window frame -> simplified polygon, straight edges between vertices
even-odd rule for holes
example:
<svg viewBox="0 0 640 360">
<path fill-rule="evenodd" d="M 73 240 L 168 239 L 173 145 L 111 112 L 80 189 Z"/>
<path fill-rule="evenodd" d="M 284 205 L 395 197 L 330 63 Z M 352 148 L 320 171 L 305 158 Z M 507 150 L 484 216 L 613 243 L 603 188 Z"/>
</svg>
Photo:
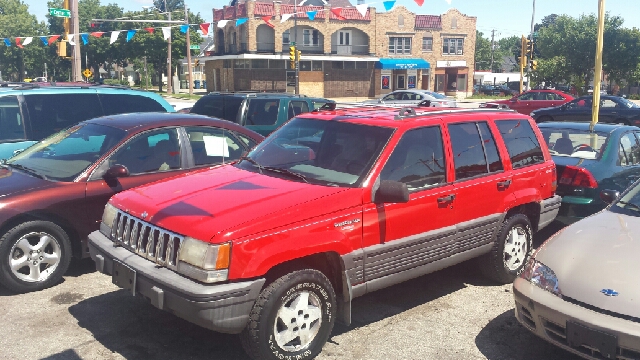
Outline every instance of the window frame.
<svg viewBox="0 0 640 360">
<path fill-rule="evenodd" d="M 412 50 L 412 37 L 408 36 L 404 37 L 400 36 L 396 36 L 392 37 L 389 37 L 389 54 L 394 55 L 410 55 Z"/>
<path fill-rule="evenodd" d="M 464 37 L 444 37 L 443 40 L 443 46 L 442 55 L 452 55 L 457 56 L 464 55 Z"/>
<path fill-rule="evenodd" d="M 303 29 L 303 44 L 302 42 L 303 47 L 319 47 L 320 45 L 320 33 L 318 30 L 314 29 Z"/>
<path fill-rule="evenodd" d="M 450 127 L 452 126 L 464 124 L 473 124 L 477 132 L 479 143 L 482 147 L 482 152 L 484 160 L 485 170 L 486 172 L 472 176 L 459 178 L 457 167 L 455 160 L 456 156 L 454 155 L 452 160 L 455 179 L 455 182 L 465 181 L 485 176 L 501 173 L 505 171 L 504 163 L 497 142 L 496 137 L 488 120 L 477 119 L 479 120 L 463 121 L 447 124 L 447 128 L 450 141 L 452 154 L 455 154 L 453 139 L 451 135 Z M 501 169 L 493 171 L 490 169 L 491 164 L 489 161 L 486 147 L 486 143 L 479 126 L 478 123 L 484 123 L 486 126 L 492 139 L 497 154 Z"/>
<path fill-rule="evenodd" d="M 432 52 L 433 50 L 433 37 L 424 36 L 422 39 L 422 51 L 425 52 Z"/>
<path fill-rule="evenodd" d="M 234 141 L 242 148 L 242 153 L 249 151 L 254 146 L 258 144 L 253 139 L 237 133 L 235 131 L 220 127 L 213 126 L 195 125 L 181 127 L 181 129 L 184 133 L 188 147 L 188 151 L 191 157 L 191 163 L 194 169 L 195 168 L 214 166 L 235 162 L 240 158 L 233 158 L 230 156 L 221 162 L 217 163 L 213 163 L 197 164 L 191 140 L 189 136 L 189 130 L 192 129 L 202 128 L 204 130 L 212 130 L 221 132 Z M 248 141 L 254 144 L 252 146 L 246 141 Z"/>
</svg>

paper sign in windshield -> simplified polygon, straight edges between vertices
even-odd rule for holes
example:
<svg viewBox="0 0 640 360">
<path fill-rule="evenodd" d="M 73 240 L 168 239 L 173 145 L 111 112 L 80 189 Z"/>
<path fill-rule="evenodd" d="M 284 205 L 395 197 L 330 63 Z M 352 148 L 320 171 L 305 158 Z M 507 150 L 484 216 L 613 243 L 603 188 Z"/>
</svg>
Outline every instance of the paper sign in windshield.
<svg viewBox="0 0 640 360">
<path fill-rule="evenodd" d="M 208 156 L 216 156 L 229 157 L 229 150 L 226 139 L 223 137 L 211 136 L 203 135 L 203 140 L 205 144 L 205 150 Z"/>
</svg>

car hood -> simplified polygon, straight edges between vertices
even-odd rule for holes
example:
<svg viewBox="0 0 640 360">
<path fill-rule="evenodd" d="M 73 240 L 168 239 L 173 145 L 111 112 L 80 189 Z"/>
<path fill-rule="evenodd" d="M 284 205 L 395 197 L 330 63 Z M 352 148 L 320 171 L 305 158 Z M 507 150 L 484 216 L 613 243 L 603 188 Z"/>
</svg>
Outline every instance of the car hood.
<svg viewBox="0 0 640 360">
<path fill-rule="evenodd" d="M 537 260 L 552 269 L 555 273 L 563 296 L 571 298 L 603 310 L 636 317 L 640 314 L 640 288 L 638 284 L 638 275 L 640 271 L 640 263 L 637 258 L 640 251 L 640 217 L 619 214 L 605 210 L 592 216 L 570 225 L 544 243 L 535 256 Z M 619 296 L 606 296 L 601 292 L 606 289 L 616 290 Z"/>
<path fill-rule="evenodd" d="M 54 182 L 49 181 L 33 176 L 24 173 L 19 170 L 15 171 L 11 168 L 7 167 L 0 167 L 0 200 L 4 197 L 18 193 L 55 186 Z"/>
<path fill-rule="evenodd" d="M 198 239 L 217 243 L 246 236 L 273 229 L 306 219 L 362 204 L 362 190 L 358 188 L 344 188 L 316 185 L 269 176 L 240 169 L 229 165 L 202 171 L 194 172 L 120 193 L 111 199 L 112 204 L 138 218 L 143 218 L 155 225 L 180 234 Z M 146 211 L 147 217 L 140 216 Z"/>
</svg>

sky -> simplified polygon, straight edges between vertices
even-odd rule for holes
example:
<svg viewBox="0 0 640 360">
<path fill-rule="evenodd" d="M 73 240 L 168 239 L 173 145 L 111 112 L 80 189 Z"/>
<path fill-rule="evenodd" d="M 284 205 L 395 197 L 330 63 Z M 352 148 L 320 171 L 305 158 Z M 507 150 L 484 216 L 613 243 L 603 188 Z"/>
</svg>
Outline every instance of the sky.
<svg viewBox="0 0 640 360">
<path fill-rule="evenodd" d="M 425 0 L 422 7 L 418 6 L 413 0 L 396 0 L 396 6 L 401 5 L 418 14 L 440 15 L 444 13 L 451 8 L 455 8 L 464 14 L 477 17 L 477 29 L 483 33 L 485 38 L 489 38 L 492 30 L 495 30 L 496 39 L 512 36 L 519 36 L 530 32 L 533 7 L 535 1 L 535 11 L 534 22 L 538 23 L 546 16 L 554 13 L 560 15 L 564 14 L 576 17 L 582 14 L 597 14 L 598 6 L 598 0 Z M 636 0 L 606 0 L 605 10 L 612 15 L 621 16 L 624 20 L 624 27 L 629 28 L 633 27 L 640 28 L 640 18 L 637 14 L 640 9 L 640 2 Z M 212 21 L 212 8 L 220 9 L 228 4 L 229 0 L 184 0 L 193 13 L 199 13 L 205 21 Z M 153 0 L 101 0 L 102 4 L 116 3 L 126 11 L 142 10 L 142 6 L 148 6 L 152 4 Z M 34 14 L 42 21 L 46 20 L 45 16 L 48 12 L 46 0 L 21 0 L 29 6 L 30 12 Z M 365 0 L 366 3 L 380 11 L 384 11 L 383 0 Z M 350 0 L 355 5 L 357 0 Z"/>
</svg>

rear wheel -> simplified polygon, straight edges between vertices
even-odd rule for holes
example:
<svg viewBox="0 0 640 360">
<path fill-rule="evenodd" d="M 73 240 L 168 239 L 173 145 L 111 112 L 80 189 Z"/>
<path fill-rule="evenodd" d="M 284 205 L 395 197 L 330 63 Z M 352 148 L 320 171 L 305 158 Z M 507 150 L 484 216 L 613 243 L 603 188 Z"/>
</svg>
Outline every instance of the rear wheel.
<svg viewBox="0 0 640 360">
<path fill-rule="evenodd" d="M 508 283 L 513 282 L 522 271 L 529 258 L 532 245 L 532 237 L 531 224 L 528 218 L 523 214 L 516 214 L 505 219 L 494 242 L 492 251 L 479 259 L 482 272 L 488 277 L 500 283 Z"/>
</svg>

